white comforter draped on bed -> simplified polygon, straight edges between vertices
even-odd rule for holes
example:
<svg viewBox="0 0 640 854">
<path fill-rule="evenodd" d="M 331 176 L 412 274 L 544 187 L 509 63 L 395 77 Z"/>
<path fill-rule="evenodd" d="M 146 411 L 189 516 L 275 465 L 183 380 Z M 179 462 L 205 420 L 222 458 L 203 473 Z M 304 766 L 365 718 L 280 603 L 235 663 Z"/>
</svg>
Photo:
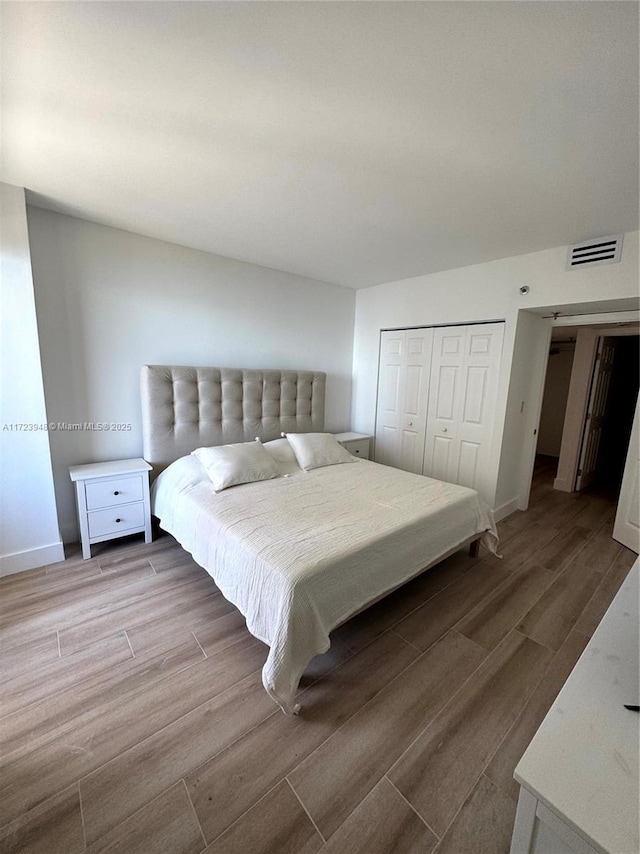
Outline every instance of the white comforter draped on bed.
<svg viewBox="0 0 640 854">
<path fill-rule="evenodd" d="M 329 632 L 372 601 L 418 574 L 420 570 L 477 533 L 492 551 L 497 541 L 492 514 L 484 501 L 472 490 L 362 460 L 352 464 L 336 465 L 266 481 L 234 487 L 216 494 L 203 468 L 194 457 L 185 457 L 170 466 L 153 485 L 153 510 L 164 528 L 211 574 L 224 596 L 244 613 L 250 633 L 269 645 L 270 651 L 263 670 L 263 683 L 268 693 L 288 714 L 294 710 L 297 684 L 309 660 L 330 647 Z"/>
</svg>

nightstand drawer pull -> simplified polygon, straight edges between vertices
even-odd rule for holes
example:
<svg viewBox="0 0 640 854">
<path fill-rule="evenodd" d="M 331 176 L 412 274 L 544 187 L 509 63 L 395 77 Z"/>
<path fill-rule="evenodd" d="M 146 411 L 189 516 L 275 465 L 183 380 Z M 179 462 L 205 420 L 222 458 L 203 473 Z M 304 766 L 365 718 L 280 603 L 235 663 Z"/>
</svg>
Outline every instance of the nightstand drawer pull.
<svg viewBox="0 0 640 854">
<path fill-rule="evenodd" d="M 145 523 L 144 502 L 120 506 L 116 512 L 112 509 L 107 509 L 92 511 L 87 514 L 89 533 L 89 537 L 101 537 L 113 533 L 133 529 L 143 529 Z"/>
<path fill-rule="evenodd" d="M 136 474 L 131 476 L 115 478 L 108 480 L 95 480 L 91 482 L 87 482 L 85 487 L 87 510 L 94 510 L 142 500 L 144 493 L 143 480 L 141 476 Z"/>
<path fill-rule="evenodd" d="M 369 442 L 368 438 L 363 440 L 347 441 L 344 446 L 352 455 L 367 459 L 369 458 Z"/>
</svg>

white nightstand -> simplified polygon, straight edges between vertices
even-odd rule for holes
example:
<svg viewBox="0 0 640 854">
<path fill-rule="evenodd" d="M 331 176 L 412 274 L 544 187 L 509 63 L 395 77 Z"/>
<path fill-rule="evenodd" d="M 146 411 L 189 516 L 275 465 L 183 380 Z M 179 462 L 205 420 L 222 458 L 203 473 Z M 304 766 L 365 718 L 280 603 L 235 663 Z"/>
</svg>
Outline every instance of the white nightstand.
<svg viewBox="0 0 640 854">
<path fill-rule="evenodd" d="M 367 434 L 362 434 L 354 432 L 345 432 L 343 433 L 334 434 L 337 441 L 347 450 L 355 456 L 365 459 L 369 459 L 370 453 L 370 442 L 372 437 Z"/>
<path fill-rule="evenodd" d="M 82 543 L 83 559 L 91 558 L 91 545 L 130 534 L 144 532 L 146 544 L 152 542 L 149 493 L 149 471 L 153 468 L 143 458 L 73 466 L 69 469 L 71 480 L 75 483 L 78 515 Z"/>
</svg>

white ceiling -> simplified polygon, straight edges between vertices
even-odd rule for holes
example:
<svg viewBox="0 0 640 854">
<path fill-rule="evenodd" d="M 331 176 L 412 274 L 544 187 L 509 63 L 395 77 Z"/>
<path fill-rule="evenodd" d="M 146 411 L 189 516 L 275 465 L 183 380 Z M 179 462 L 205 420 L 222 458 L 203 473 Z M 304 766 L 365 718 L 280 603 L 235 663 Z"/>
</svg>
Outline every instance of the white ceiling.
<svg viewBox="0 0 640 854">
<path fill-rule="evenodd" d="M 359 287 L 638 229 L 638 4 L 634 2 L 568 2 L 2 2 L 3 181 L 27 187 L 32 203 L 135 232 L 339 284 Z"/>
</svg>

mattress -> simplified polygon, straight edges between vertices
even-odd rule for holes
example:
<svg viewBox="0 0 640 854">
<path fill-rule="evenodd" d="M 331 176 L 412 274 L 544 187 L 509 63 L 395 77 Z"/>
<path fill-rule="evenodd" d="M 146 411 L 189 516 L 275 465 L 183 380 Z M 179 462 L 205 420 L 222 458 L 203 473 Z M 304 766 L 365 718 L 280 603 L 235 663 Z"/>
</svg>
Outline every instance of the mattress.
<svg viewBox="0 0 640 854">
<path fill-rule="evenodd" d="M 243 613 L 250 632 L 270 647 L 262 676 L 265 689 L 287 714 L 296 711 L 295 694 L 301 676 L 310 660 L 330 647 L 330 632 L 353 615 L 477 534 L 493 553 L 498 541 L 492 514 L 483 499 L 473 490 L 363 460 L 288 474 L 271 480 L 241 485 L 216 493 L 202 466 L 193 455 L 177 460 L 158 477 L 152 491 L 152 510 L 164 528 L 210 573 L 223 595 Z"/>
</svg>

